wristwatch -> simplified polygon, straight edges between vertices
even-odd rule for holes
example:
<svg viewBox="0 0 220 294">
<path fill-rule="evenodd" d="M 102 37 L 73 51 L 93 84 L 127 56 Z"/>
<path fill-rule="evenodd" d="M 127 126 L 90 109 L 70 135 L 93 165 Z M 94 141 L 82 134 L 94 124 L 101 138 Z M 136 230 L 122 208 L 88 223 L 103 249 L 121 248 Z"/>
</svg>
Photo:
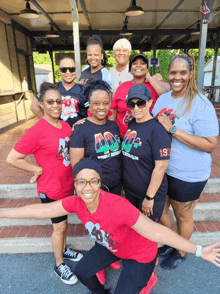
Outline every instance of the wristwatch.
<svg viewBox="0 0 220 294">
<path fill-rule="evenodd" d="M 151 197 L 147 195 L 144 197 L 148 200 L 154 200 L 154 197 Z"/>
<path fill-rule="evenodd" d="M 170 128 L 169 133 L 171 134 L 175 134 L 176 132 L 176 128 L 174 126 Z"/>
</svg>

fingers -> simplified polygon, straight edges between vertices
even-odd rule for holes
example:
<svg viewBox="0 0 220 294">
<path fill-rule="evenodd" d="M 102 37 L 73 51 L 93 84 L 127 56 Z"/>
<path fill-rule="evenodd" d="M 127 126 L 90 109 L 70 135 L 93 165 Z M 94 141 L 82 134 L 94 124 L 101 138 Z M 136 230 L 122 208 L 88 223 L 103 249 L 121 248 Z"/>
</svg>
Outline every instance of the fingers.
<svg viewBox="0 0 220 294">
<path fill-rule="evenodd" d="M 30 179 L 30 183 L 32 183 L 36 182 L 39 176 L 40 175 L 35 175 Z"/>
</svg>

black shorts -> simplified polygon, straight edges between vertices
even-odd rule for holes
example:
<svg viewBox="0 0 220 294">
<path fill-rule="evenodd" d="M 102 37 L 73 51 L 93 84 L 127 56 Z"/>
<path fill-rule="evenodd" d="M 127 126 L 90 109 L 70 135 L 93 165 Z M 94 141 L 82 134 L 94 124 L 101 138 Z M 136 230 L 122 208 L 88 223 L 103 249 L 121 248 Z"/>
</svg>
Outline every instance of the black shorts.
<svg viewBox="0 0 220 294">
<path fill-rule="evenodd" d="M 199 199 L 200 195 L 206 184 L 208 180 L 208 179 L 204 181 L 198 182 L 188 182 L 175 178 L 171 176 L 167 175 L 168 185 L 168 196 L 172 199 L 179 202 L 184 202 L 193 201 Z"/>
<path fill-rule="evenodd" d="M 48 203 L 56 201 L 57 200 L 55 200 L 48 198 L 46 194 L 42 193 L 40 193 L 40 198 L 42 203 Z M 69 215 L 64 215 L 64 216 L 53 218 L 51 218 L 52 224 L 57 223 L 59 223 L 65 220 L 67 220 L 68 216 Z"/>
<path fill-rule="evenodd" d="M 154 198 L 153 215 L 150 215 L 149 218 L 154 221 L 157 222 L 159 222 L 162 215 L 165 203 L 166 198 L 167 194 L 161 195 L 162 194 L 158 195 L 156 194 Z M 127 200 L 142 212 L 142 202 L 145 200 L 134 197 L 125 187 L 125 196 Z"/>
</svg>

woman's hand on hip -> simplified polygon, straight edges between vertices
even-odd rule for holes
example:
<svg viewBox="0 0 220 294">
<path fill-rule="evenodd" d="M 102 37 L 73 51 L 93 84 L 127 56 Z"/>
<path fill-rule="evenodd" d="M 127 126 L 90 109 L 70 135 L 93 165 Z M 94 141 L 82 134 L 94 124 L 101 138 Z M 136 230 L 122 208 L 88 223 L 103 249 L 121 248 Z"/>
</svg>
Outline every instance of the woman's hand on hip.
<svg viewBox="0 0 220 294">
<path fill-rule="evenodd" d="M 43 171 L 42 167 L 37 167 L 37 170 L 31 178 L 30 181 L 30 183 L 32 183 L 36 182 L 39 177 L 42 173 Z"/>
<path fill-rule="evenodd" d="M 148 216 L 153 215 L 153 212 L 154 200 L 147 200 L 146 197 L 142 203 L 142 210 L 143 214 L 147 215 Z"/>
</svg>

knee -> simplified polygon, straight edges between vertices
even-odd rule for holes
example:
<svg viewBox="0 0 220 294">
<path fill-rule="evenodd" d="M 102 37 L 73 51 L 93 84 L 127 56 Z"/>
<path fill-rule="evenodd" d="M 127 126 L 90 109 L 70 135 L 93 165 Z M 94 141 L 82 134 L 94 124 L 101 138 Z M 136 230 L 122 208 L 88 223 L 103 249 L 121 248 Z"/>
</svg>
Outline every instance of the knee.
<svg viewBox="0 0 220 294">
<path fill-rule="evenodd" d="M 64 234 L 66 232 L 67 228 L 67 224 L 66 222 L 63 222 L 53 225 L 53 234 L 60 235 Z"/>
<path fill-rule="evenodd" d="M 193 215 L 192 213 L 176 212 L 175 211 L 175 216 L 178 221 L 182 222 L 186 222 L 193 221 Z"/>
</svg>

